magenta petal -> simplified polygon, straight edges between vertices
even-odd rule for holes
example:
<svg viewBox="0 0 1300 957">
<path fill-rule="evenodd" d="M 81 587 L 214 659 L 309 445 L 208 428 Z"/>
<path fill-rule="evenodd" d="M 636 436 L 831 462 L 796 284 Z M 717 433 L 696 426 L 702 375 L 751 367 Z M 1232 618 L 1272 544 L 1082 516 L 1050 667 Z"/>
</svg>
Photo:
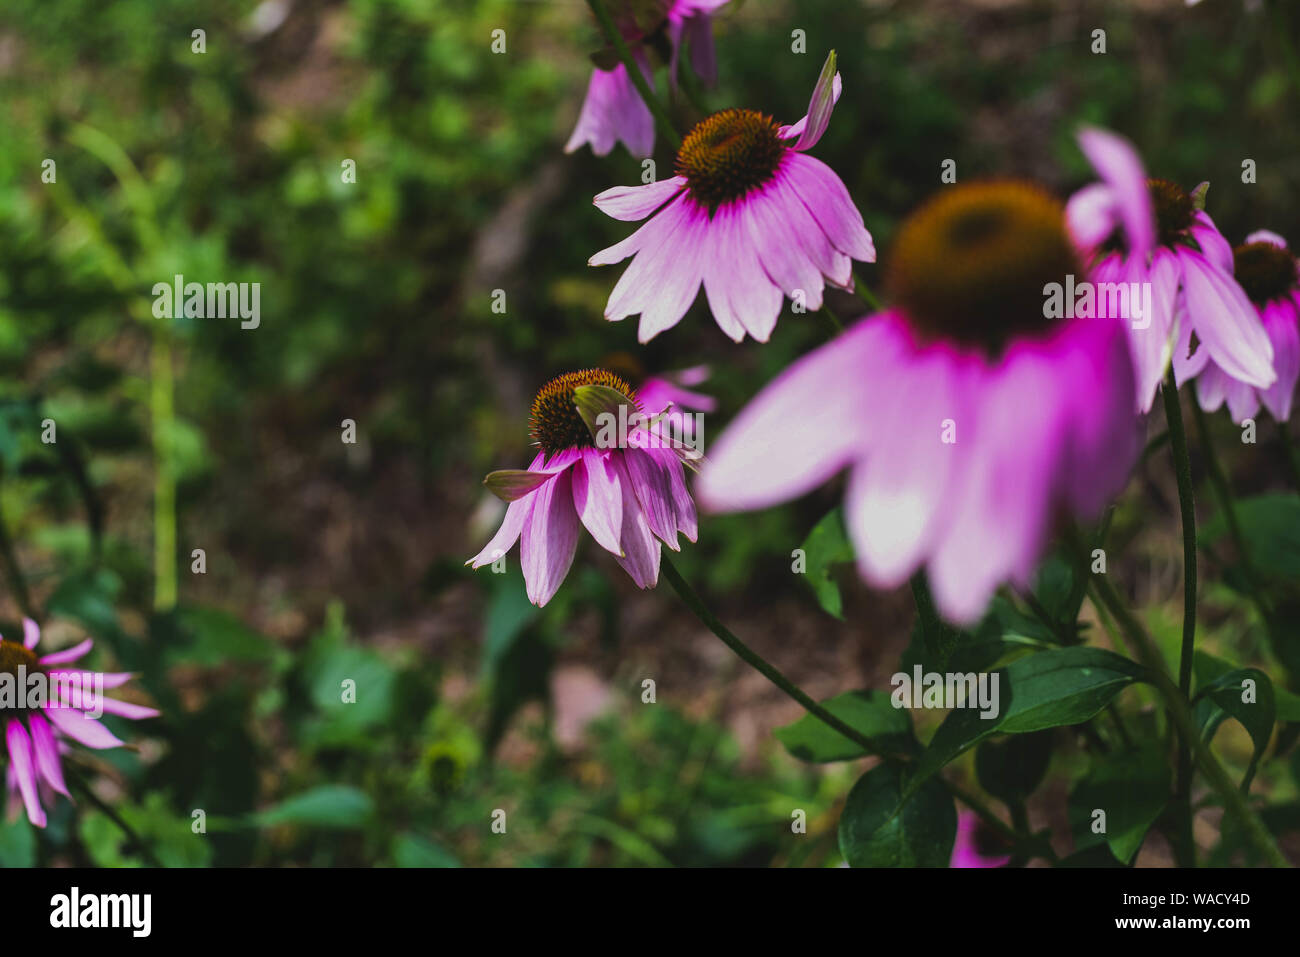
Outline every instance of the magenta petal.
<svg viewBox="0 0 1300 957">
<path fill-rule="evenodd" d="M 632 238 L 644 235 L 643 243 L 635 250 L 636 254 L 615 285 L 605 309 L 606 319 L 617 320 L 642 311 L 657 295 L 665 275 L 671 272 L 675 265 L 675 250 L 685 226 L 689 222 L 688 195 L 682 194 L 672 201 L 637 231 Z M 597 263 L 604 253 L 598 253 L 590 262 Z"/>
<path fill-rule="evenodd" d="M 51 675 L 64 675 L 75 676 L 72 680 L 81 682 L 80 687 L 90 687 L 98 676 L 102 681 L 102 686 L 106 688 L 117 688 L 134 678 L 134 673 L 97 673 L 78 668 L 55 667 L 48 669 Z"/>
<path fill-rule="evenodd" d="M 793 124 L 781 127 L 778 134 L 785 140 L 799 138 L 799 143 L 795 144 L 794 148 L 802 151 L 812 147 L 824 132 L 827 124 L 822 124 L 822 129 L 811 142 L 805 142 L 804 133 L 809 121 L 809 115 L 806 115 Z M 841 77 L 838 71 L 834 74 L 832 90 L 833 97 L 832 107 L 837 104 L 843 90 Z M 829 122 L 829 112 L 825 119 Z"/>
<path fill-rule="evenodd" d="M 775 202 L 775 189 L 769 188 L 755 193 L 746 201 L 745 216 L 741 221 L 747 229 L 748 235 L 742 234 L 742 242 L 747 242 L 757 250 L 760 262 L 771 280 L 792 300 L 798 292 L 802 290 L 807 308 L 811 313 L 821 309 L 824 284 L 821 272 L 809 258 L 796 238 L 796 226 L 786 219 L 783 208 Z"/>
<path fill-rule="evenodd" d="M 42 665 L 54 665 L 71 663 L 79 659 L 89 652 L 93 646 L 93 639 L 88 638 L 70 648 L 43 656 L 39 660 Z"/>
<path fill-rule="evenodd" d="M 132 703 L 109 698 L 100 698 L 100 704 L 104 713 L 111 714 L 133 720 L 138 720 L 159 717 L 161 713 L 157 709 Z"/>
<path fill-rule="evenodd" d="M 1300 330 L 1297 325 L 1300 320 L 1296 305 L 1292 302 L 1275 302 L 1269 304 L 1263 309 L 1261 318 L 1274 348 L 1274 358 L 1277 381 L 1261 393 L 1261 399 L 1272 415 L 1278 422 L 1286 422 L 1289 418 L 1297 382 L 1300 377 Z"/>
<path fill-rule="evenodd" d="M 1220 270 L 1230 275 L 1234 274 L 1234 258 L 1231 246 L 1221 234 L 1208 215 L 1203 211 L 1197 211 L 1190 231 L 1208 260 Z"/>
<path fill-rule="evenodd" d="M 1131 342 L 1133 363 L 1137 378 L 1136 407 L 1142 413 L 1149 412 L 1164 375 L 1169 356 L 1170 340 L 1177 300 L 1180 271 L 1176 257 L 1165 248 L 1157 248 L 1152 257 L 1150 269 L 1146 270 L 1134 259 L 1121 263 L 1117 255 L 1102 261 L 1117 264 L 1114 270 L 1098 268 L 1095 282 L 1149 282 L 1151 286 L 1151 315 L 1138 323 L 1122 318 Z"/>
<path fill-rule="evenodd" d="M 1230 376 L 1247 384 L 1262 387 L 1270 386 L 1276 377 L 1273 367 L 1273 349 L 1257 313 L 1241 288 L 1231 276 L 1218 270 L 1201 253 L 1183 247 L 1177 252 L 1182 265 L 1186 307 L 1192 326 L 1213 360 Z"/>
<path fill-rule="evenodd" d="M 651 215 L 685 187 L 687 181 L 681 175 L 640 186 L 617 186 L 606 190 L 596 196 L 593 201 L 596 207 L 612 218 L 625 221 L 639 221 Z"/>
<path fill-rule="evenodd" d="M 675 551 L 681 549 L 677 539 L 677 520 L 672 498 L 672 482 L 664 463 L 650 454 L 648 450 L 637 448 L 629 448 L 624 451 L 622 458 L 634 492 L 652 532 Z"/>
<path fill-rule="evenodd" d="M 31 741 L 26 731 L 18 720 L 9 720 L 6 729 L 6 741 L 10 759 L 29 821 L 36 827 L 46 827 L 46 815 L 38 797 Z"/>
<path fill-rule="evenodd" d="M 831 79 L 828 89 L 823 76 L 816 85 L 810 100 L 808 112 L 801 121 L 805 125 L 797 141 L 792 148 L 801 152 L 810 149 L 820 140 L 828 126 L 832 111 L 842 92 L 842 82 L 838 70 Z"/>
<path fill-rule="evenodd" d="M 717 85 L 718 75 L 716 51 L 712 33 L 712 26 L 710 18 L 704 14 L 686 18 L 684 36 L 690 48 L 691 63 L 697 75 L 705 86 L 710 88 Z"/>
<path fill-rule="evenodd" d="M 39 713 L 31 713 L 28 719 L 30 726 L 36 767 L 45 781 L 59 793 L 70 796 L 62 772 L 57 741 L 49 724 Z"/>
<path fill-rule="evenodd" d="M 1110 236 L 1116 225 L 1113 192 L 1110 187 L 1100 183 L 1093 183 L 1081 189 L 1071 196 L 1066 208 L 1067 227 L 1076 246 L 1086 252 L 1097 248 Z"/>
<path fill-rule="evenodd" d="M 104 749 L 122 746 L 123 742 L 97 720 L 75 709 L 67 707 L 47 707 L 43 713 L 58 731 L 88 747 L 96 749 Z"/>
<path fill-rule="evenodd" d="M 1078 135 L 1078 142 L 1083 152 L 1102 179 L 1113 191 L 1118 215 L 1124 226 L 1130 254 L 1144 262 L 1155 241 L 1155 228 L 1154 215 L 1144 167 L 1136 151 L 1128 140 L 1107 131 L 1095 128 L 1084 128 Z"/>
<path fill-rule="evenodd" d="M 738 244 L 737 221 L 741 214 L 739 206 L 732 204 L 720 208 L 715 212 L 711 226 L 711 241 L 703 251 L 704 262 L 702 272 L 706 295 L 711 313 L 722 331 L 736 342 L 742 341 L 746 333 L 745 312 L 734 305 L 730 294 L 734 283 L 747 281 L 745 277 L 757 274 L 765 284 L 770 285 L 763 274 L 753 251 Z M 782 300 L 778 290 L 776 296 L 777 304 L 772 316 L 773 325 Z M 658 410 L 647 406 L 647 411 L 662 411 L 662 406 Z"/>
<path fill-rule="evenodd" d="M 24 646 L 29 649 L 35 648 L 40 640 L 40 629 L 36 622 L 28 617 L 23 617 Z"/>
<path fill-rule="evenodd" d="M 1196 394 L 1200 407 L 1207 412 L 1217 411 L 1226 399 L 1227 385 L 1231 380 L 1211 361 L 1205 368 L 1200 375 L 1196 377 Z"/>
<path fill-rule="evenodd" d="M 861 321 L 829 343 L 800 358 L 763 389 L 716 442 L 695 487 L 705 508 L 720 511 L 762 508 L 801 495 L 831 477 L 865 447 L 873 424 L 880 421 L 870 413 L 877 401 L 883 401 L 894 378 L 891 373 L 898 356 L 911 344 L 904 319 L 891 313 Z"/>
<path fill-rule="evenodd" d="M 599 545 L 616 555 L 623 554 L 619 540 L 622 524 L 622 496 L 614 470 L 607 460 L 607 456 L 595 450 L 588 450 L 574 468 L 572 482 L 574 506 L 583 524 Z"/>
<path fill-rule="evenodd" d="M 576 551 L 579 523 L 573 504 L 570 473 L 566 471 L 530 495 L 531 507 L 525 520 L 521 536 L 522 568 L 530 601 L 539 606 L 545 605 L 556 592 L 567 574 Z"/>
<path fill-rule="evenodd" d="M 1232 420 L 1239 424 L 1248 419 L 1253 419 L 1259 411 L 1259 401 L 1256 391 L 1253 387 L 1234 379 L 1228 379 L 1225 388 L 1225 397 Z"/>
</svg>

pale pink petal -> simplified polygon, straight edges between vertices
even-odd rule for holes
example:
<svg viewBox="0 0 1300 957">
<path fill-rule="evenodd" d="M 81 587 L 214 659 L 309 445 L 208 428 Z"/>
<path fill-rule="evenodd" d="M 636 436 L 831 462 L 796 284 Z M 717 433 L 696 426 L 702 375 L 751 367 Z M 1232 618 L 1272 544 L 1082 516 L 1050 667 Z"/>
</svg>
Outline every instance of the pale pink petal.
<svg viewBox="0 0 1300 957">
<path fill-rule="evenodd" d="M 1221 234 L 1208 215 L 1203 211 L 1196 211 L 1190 231 L 1208 260 L 1216 267 L 1230 275 L 1234 273 L 1234 258 L 1231 246 Z"/>
<path fill-rule="evenodd" d="M 583 524 L 592 536 L 603 548 L 617 555 L 623 553 L 619 541 L 622 524 L 622 496 L 614 470 L 607 460 L 608 456 L 595 450 L 589 450 L 574 468 L 572 483 L 574 506 Z"/>
<path fill-rule="evenodd" d="M 707 213 L 690 202 L 684 210 L 684 221 L 665 248 L 665 255 L 659 260 L 650 291 L 639 303 L 640 320 L 638 328 L 638 341 L 643 344 L 678 323 L 695 300 L 702 281 L 705 257 L 713 238 Z"/>
<path fill-rule="evenodd" d="M 508 504 L 502 523 L 497 533 L 477 555 L 466 563 L 476 569 L 484 565 L 495 561 L 509 552 L 520 535 L 528 512 L 532 493 L 530 493 Z M 528 471 L 544 471 L 543 464 L 546 455 L 540 452 L 530 465 Z"/>
<path fill-rule="evenodd" d="M 815 312 L 821 309 L 824 284 L 821 272 L 809 258 L 793 234 L 793 225 L 785 219 L 784 209 L 773 200 L 773 190 L 765 189 L 747 197 L 741 221 L 748 235 L 742 234 L 742 242 L 746 241 L 756 249 L 763 268 L 772 281 L 791 299 L 796 299 L 797 293 L 802 291 L 808 311 Z"/>
<path fill-rule="evenodd" d="M 761 508 L 799 496 L 824 482 L 871 445 L 871 432 L 882 420 L 871 411 L 892 392 L 896 359 L 912 341 L 903 318 L 887 313 L 858 323 L 834 340 L 798 360 L 764 388 L 717 441 L 696 483 L 697 496 L 708 510 L 723 511 Z"/>
<path fill-rule="evenodd" d="M 49 724 L 40 714 L 34 712 L 29 715 L 28 722 L 30 726 L 35 764 L 41 775 L 50 786 L 63 795 L 70 796 L 62 772 L 57 741 Z"/>
<path fill-rule="evenodd" d="M 817 159 L 802 153 L 790 152 L 783 159 L 783 169 L 791 186 L 838 250 L 858 261 L 875 262 L 876 252 L 872 239 L 865 227 L 862 217 L 841 180 L 828 166 Z"/>
<path fill-rule="evenodd" d="M 1261 393 L 1260 397 L 1274 418 L 1280 422 L 1288 421 L 1297 384 L 1300 374 L 1300 317 L 1294 302 L 1277 302 L 1266 305 L 1262 311 L 1262 321 L 1273 344 L 1277 381 Z"/>
<path fill-rule="evenodd" d="M 52 675 L 66 675 L 74 682 L 79 681 L 81 687 L 89 687 L 97 678 L 102 679 L 102 687 L 107 688 L 114 688 L 122 686 L 136 676 L 132 673 L 101 673 L 91 672 L 76 668 L 55 667 L 47 670 Z"/>
<path fill-rule="evenodd" d="M 101 698 L 99 702 L 104 713 L 110 714 L 133 720 L 138 720 L 159 717 L 161 713 L 157 709 L 132 703 L 109 698 Z"/>
<path fill-rule="evenodd" d="M 1196 390 L 1197 398 L 1202 409 L 1208 412 L 1214 412 L 1224 403 L 1230 378 L 1217 367 L 1214 363 L 1210 362 L 1196 378 Z"/>
<path fill-rule="evenodd" d="M 10 759 L 29 820 L 35 827 L 46 827 L 46 815 L 38 797 L 36 775 L 30 738 L 19 720 L 9 720 L 6 729 L 6 741 Z"/>
<path fill-rule="evenodd" d="M 654 131 L 653 116 L 629 79 L 625 67 L 619 63 L 611 72 L 594 68 L 577 123 L 565 147 L 565 153 L 574 152 L 588 142 L 597 156 L 607 155 L 619 140 L 624 142 L 630 153 L 639 158 L 649 157 L 653 151 Z M 647 62 L 641 56 L 639 66 L 648 83 L 654 86 Z"/>
<path fill-rule="evenodd" d="M 659 571 L 661 542 L 652 533 L 633 490 L 633 483 L 620 456 L 614 456 L 610 458 L 615 468 L 623 499 L 622 515 L 623 521 L 620 538 L 624 551 L 624 556 L 616 556 L 616 560 L 640 588 L 644 589 L 656 586 Z"/>
<path fill-rule="evenodd" d="M 1154 215 L 1145 169 L 1136 151 L 1128 140 L 1110 132 L 1096 128 L 1083 128 L 1078 135 L 1078 141 L 1081 149 L 1105 184 L 1113 191 L 1116 214 L 1124 226 L 1129 252 L 1143 261 L 1155 242 L 1155 228 Z"/>
<path fill-rule="evenodd" d="M 779 137 L 788 140 L 798 137 L 798 141 L 792 148 L 802 151 L 810 148 L 822 137 L 829 121 L 830 113 L 829 109 L 820 122 L 820 129 L 810 131 L 806 137 L 805 133 L 809 120 L 808 113 L 795 123 L 787 126 L 782 126 L 779 131 Z M 838 71 L 834 74 L 832 89 L 832 107 L 837 104 L 843 90 L 841 77 Z M 815 89 L 810 106 L 815 102 L 817 94 Z"/>
<path fill-rule="evenodd" d="M 1072 195 L 1066 206 L 1067 227 L 1076 246 L 1086 253 L 1098 247 L 1112 234 L 1118 221 L 1113 192 L 1109 186 L 1099 183 L 1093 183 L 1084 187 Z"/>
<path fill-rule="evenodd" d="M 728 260 L 715 260 L 712 270 L 721 283 L 731 317 L 759 342 L 767 342 L 781 313 L 784 295 L 779 287 L 770 279 L 760 263 L 757 248 L 751 243 L 747 207 L 743 205 L 735 205 L 727 221 Z"/>
<path fill-rule="evenodd" d="M 622 457 L 627 473 L 631 477 L 633 491 L 652 532 L 673 550 L 679 550 L 676 515 L 673 503 L 673 489 L 670 475 L 664 463 L 643 448 L 627 448 Z"/>
<path fill-rule="evenodd" d="M 593 199 L 594 205 L 608 216 L 623 221 L 639 221 L 649 216 L 685 188 L 686 180 L 681 175 L 640 186 L 616 186 L 602 192 Z"/>
<path fill-rule="evenodd" d="M 61 707 L 45 708 L 43 714 L 59 732 L 88 747 L 96 749 L 120 747 L 124 743 L 96 719 L 73 708 Z"/>
<path fill-rule="evenodd" d="M 553 596 L 566 576 L 576 552 L 579 523 L 573 504 L 570 472 L 566 471 L 530 495 L 530 508 L 524 523 L 521 536 L 521 563 L 529 600 L 540 607 L 545 605 Z"/>
<path fill-rule="evenodd" d="M 1197 335 L 1212 358 L 1225 373 L 1247 384 L 1262 387 L 1270 386 L 1276 377 L 1273 367 L 1273 349 L 1257 313 L 1240 287 L 1232 277 L 1215 268 L 1201 253 L 1182 247 L 1177 253 L 1183 268 L 1183 280 L 1188 316 Z"/>
<path fill-rule="evenodd" d="M 705 86 L 710 88 L 717 85 L 718 75 L 716 53 L 710 17 L 703 15 L 699 15 L 686 19 L 684 37 L 690 48 L 691 63 L 697 75 Z M 720 0 L 715 6 L 727 0 Z"/>
<path fill-rule="evenodd" d="M 1244 383 L 1230 378 L 1226 381 L 1225 390 L 1225 397 L 1231 418 L 1235 422 L 1240 424 L 1247 420 L 1255 417 L 1259 409 L 1259 400 L 1255 389 Z"/>
<path fill-rule="evenodd" d="M 23 617 L 24 646 L 29 649 L 35 648 L 40 640 L 40 629 L 37 623 L 28 617 Z"/>
<path fill-rule="evenodd" d="M 1287 244 L 1284 238 L 1278 234 L 1269 230 L 1263 229 L 1252 232 L 1245 239 L 1245 244 L 1250 244 L 1260 242 L 1266 242 L 1282 248 L 1287 248 Z"/>
<path fill-rule="evenodd" d="M 1176 257 L 1168 249 L 1156 248 L 1149 271 L 1143 269 L 1135 259 L 1128 260 L 1116 274 L 1116 281 L 1150 282 L 1152 310 L 1149 323 L 1129 321 L 1125 323 L 1129 333 L 1137 382 L 1136 401 L 1138 410 L 1143 413 L 1149 412 L 1169 361 L 1175 311 L 1177 307 L 1180 270 Z"/>
<path fill-rule="evenodd" d="M 43 656 L 39 660 L 42 665 L 55 665 L 75 662 L 89 652 L 93 646 L 93 639 L 88 638 L 70 648 Z"/>
<path fill-rule="evenodd" d="M 766 282 L 752 250 L 739 246 L 736 231 L 740 208 L 733 203 L 720 208 L 715 212 L 711 225 L 711 240 L 703 252 L 703 281 L 710 311 L 722 331 L 736 342 L 742 341 L 747 330 L 743 320 L 744 314 L 734 307 L 729 293 L 739 274 L 755 272 Z M 778 290 L 778 310 L 780 295 Z"/>
</svg>

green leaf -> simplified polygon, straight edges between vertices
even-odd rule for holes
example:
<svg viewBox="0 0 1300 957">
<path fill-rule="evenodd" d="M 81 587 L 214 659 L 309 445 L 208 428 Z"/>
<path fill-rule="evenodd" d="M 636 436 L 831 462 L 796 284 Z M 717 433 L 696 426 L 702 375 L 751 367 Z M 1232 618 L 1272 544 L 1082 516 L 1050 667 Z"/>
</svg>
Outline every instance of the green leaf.
<svg viewBox="0 0 1300 957">
<path fill-rule="evenodd" d="M 829 712 L 872 741 L 878 747 L 870 752 L 827 725 L 814 715 L 805 715 L 793 723 L 775 730 L 774 734 L 791 755 L 805 761 L 822 763 L 854 759 L 871 753 L 911 751 L 916 748 L 911 719 L 907 712 L 892 705 L 888 694 L 880 691 L 854 691 L 839 695 L 821 703 Z"/>
<path fill-rule="evenodd" d="M 1225 717 L 1230 716 L 1241 722 L 1252 739 L 1253 752 L 1241 785 L 1242 791 L 1248 791 L 1262 755 L 1268 744 L 1276 717 L 1276 706 L 1272 682 L 1263 671 L 1253 668 L 1233 670 L 1220 675 L 1197 691 L 1196 717 L 1202 729 L 1207 745 L 1214 736 Z"/>
<path fill-rule="evenodd" d="M 532 492 L 539 486 L 556 477 L 551 473 L 512 469 L 493 471 L 484 478 L 483 485 L 497 497 L 506 502 L 512 502 Z"/>
<path fill-rule="evenodd" d="M 373 802 L 369 796 L 354 787 L 338 785 L 328 785 L 318 787 L 291 797 L 279 804 L 250 816 L 251 823 L 258 827 L 268 827 L 289 824 L 328 829 L 356 829 L 365 826 L 373 812 Z"/>
<path fill-rule="evenodd" d="M 407 832 L 397 836 L 394 842 L 393 859 L 396 866 L 403 868 L 457 868 L 461 866 L 459 860 L 443 846 L 426 838 Z"/>
<path fill-rule="evenodd" d="M 926 782 L 909 797 L 904 797 L 902 771 L 894 764 L 881 764 L 861 777 L 849 793 L 839 824 L 839 847 L 851 867 L 945 867 L 949 864 L 956 835 L 957 815 L 953 800 L 942 780 L 936 778 Z"/>
<path fill-rule="evenodd" d="M 1163 811 L 1169 796 L 1170 773 L 1167 759 L 1161 747 L 1155 743 L 1130 751 L 1109 753 L 1095 758 L 1089 771 L 1074 787 L 1068 801 L 1069 817 L 1078 852 L 1104 843 L 1121 863 L 1129 864 L 1140 848 L 1148 831 Z M 1096 833 L 1093 828 L 1104 822 L 1104 832 Z M 1104 819 L 1095 816 L 1098 811 L 1104 812 Z"/>
<path fill-rule="evenodd" d="M 611 387 L 599 385 L 584 385 L 574 389 L 574 404 L 593 440 L 599 446 L 606 442 L 608 435 L 602 437 L 602 433 L 609 429 L 610 420 L 600 421 L 605 416 L 613 416 L 612 422 L 616 424 L 620 421 L 620 408 L 626 406 L 628 411 L 623 415 L 629 423 L 628 428 L 633 428 L 632 420 L 637 411 L 636 407 L 630 398 Z"/>
<path fill-rule="evenodd" d="M 821 607 L 832 616 L 843 620 L 841 595 L 838 586 L 831 577 L 830 570 L 832 565 L 853 561 L 854 553 L 843 526 L 841 510 L 837 507 L 828 513 L 814 526 L 800 547 L 804 554 L 806 577 Z"/>
<path fill-rule="evenodd" d="M 1144 670 L 1133 661 L 1103 649 L 1079 646 L 1042 651 L 1017 660 L 998 672 L 999 717 L 983 719 L 978 708 L 954 709 L 939 727 L 918 762 L 909 785 L 909 791 L 972 746 L 996 732 L 1025 733 L 1058 726 L 1078 724 L 1093 717 L 1125 687 L 1141 678 Z"/>
<path fill-rule="evenodd" d="M 1260 574 L 1280 582 L 1293 583 L 1300 575 L 1300 497 L 1292 494 L 1269 494 L 1238 500 L 1235 514 L 1253 566 Z M 1202 539 L 1210 543 L 1224 537 L 1229 529 L 1221 513 L 1212 518 L 1202 529 Z"/>
<path fill-rule="evenodd" d="M 1001 741 L 986 740 L 976 749 L 975 762 L 977 779 L 983 789 L 1009 805 L 1022 803 L 1041 783 L 1050 761 L 1053 736 L 1050 731 L 1010 736 Z"/>
</svg>

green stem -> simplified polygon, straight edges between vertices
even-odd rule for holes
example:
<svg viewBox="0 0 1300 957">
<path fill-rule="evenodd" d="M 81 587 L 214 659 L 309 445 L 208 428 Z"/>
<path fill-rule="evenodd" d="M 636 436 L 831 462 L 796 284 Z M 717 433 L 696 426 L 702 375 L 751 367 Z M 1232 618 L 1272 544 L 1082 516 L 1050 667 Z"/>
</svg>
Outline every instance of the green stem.
<svg viewBox="0 0 1300 957">
<path fill-rule="evenodd" d="M 1178 688 L 1185 700 L 1190 694 L 1195 638 L 1197 599 L 1197 549 L 1194 498 L 1190 461 L 1175 374 L 1172 365 L 1168 371 L 1162 391 L 1178 488 L 1184 551 L 1184 610 L 1178 681 Z M 1183 866 L 1194 866 L 1194 845 L 1190 799 L 1192 765 L 1191 750 L 1194 743 L 1185 737 L 1180 730 L 1175 793 L 1178 834 L 1175 849 Z"/>
<path fill-rule="evenodd" d="M 1239 816 L 1245 827 L 1247 835 L 1273 867 L 1290 866 L 1245 795 L 1236 787 L 1200 737 L 1186 698 L 1173 683 L 1169 676 L 1163 660 L 1152 639 L 1120 598 L 1104 575 L 1092 576 L 1093 593 L 1114 619 L 1126 639 L 1126 643 L 1137 652 L 1137 657 L 1148 669 L 1150 679 L 1165 700 L 1167 711 L 1182 740 L 1191 744 L 1197 761 L 1208 782 L 1222 800 L 1225 808 Z"/>
<path fill-rule="evenodd" d="M 755 669 L 811 714 L 871 754 L 881 754 L 880 747 L 828 711 L 806 694 L 772 665 L 750 648 L 722 624 L 705 605 L 698 595 L 680 574 L 665 554 L 661 560 L 661 567 L 665 577 L 688 607 L 706 627 L 744 661 Z"/>
<path fill-rule="evenodd" d="M 827 306 L 823 305 L 822 311 L 826 314 L 833 326 L 837 334 L 843 331 L 843 327 L 841 322 L 839 319 Z"/>
<path fill-rule="evenodd" d="M 865 283 L 854 272 L 853 276 L 854 282 L 854 292 L 860 297 L 874 310 L 880 310 L 882 307 L 879 299 L 872 291 L 869 286 Z"/>
<path fill-rule="evenodd" d="M 680 149 L 681 140 L 665 108 L 648 84 L 621 33 L 612 19 L 604 0 L 586 0 L 597 20 L 606 40 L 614 49 L 634 86 L 654 118 L 659 133 L 672 147 L 675 153 Z"/>
</svg>

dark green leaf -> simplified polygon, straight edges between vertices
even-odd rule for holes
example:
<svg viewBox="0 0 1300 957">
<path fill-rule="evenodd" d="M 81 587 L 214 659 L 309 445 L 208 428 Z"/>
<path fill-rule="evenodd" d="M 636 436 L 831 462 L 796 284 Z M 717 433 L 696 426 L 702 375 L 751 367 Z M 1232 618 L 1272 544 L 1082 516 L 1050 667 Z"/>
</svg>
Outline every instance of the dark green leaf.
<svg viewBox="0 0 1300 957">
<path fill-rule="evenodd" d="M 837 507 L 822 518 L 810 532 L 801 547 L 804 553 L 806 564 L 806 576 L 821 607 L 836 618 L 842 618 L 842 600 L 839 588 L 831 576 L 830 571 L 832 565 L 853 561 L 854 554 L 843 525 L 841 510 Z"/>
<path fill-rule="evenodd" d="M 827 725 L 814 715 L 806 715 L 790 725 L 776 729 L 773 733 L 790 754 L 804 761 L 829 762 L 853 759 L 872 753 L 910 751 L 916 747 L 910 715 L 906 711 L 893 706 L 887 693 L 876 691 L 854 691 L 840 695 L 821 703 L 829 712 L 877 744 L 877 750 L 869 752 Z"/>
<path fill-rule="evenodd" d="M 853 867 L 945 867 L 949 864 L 956 835 L 957 817 L 953 800 L 942 780 L 935 778 L 926 782 L 906 800 L 903 795 L 902 771 L 894 764 L 882 764 L 863 775 L 850 791 L 839 824 L 839 847 L 846 861 Z"/>
<path fill-rule="evenodd" d="M 1068 800 L 1069 815 L 1077 849 L 1083 850 L 1104 843 L 1119 861 L 1129 864 L 1140 848 L 1149 829 L 1163 811 L 1169 796 L 1170 774 L 1166 757 L 1159 744 L 1151 744 L 1139 750 L 1110 753 L 1096 757 L 1087 775 L 1076 784 Z M 1104 812 L 1104 819 L 1097 816 L 1097 811 Z M 1104 825 L 1104 831 L 1093 830 Z"/>
</svg>

